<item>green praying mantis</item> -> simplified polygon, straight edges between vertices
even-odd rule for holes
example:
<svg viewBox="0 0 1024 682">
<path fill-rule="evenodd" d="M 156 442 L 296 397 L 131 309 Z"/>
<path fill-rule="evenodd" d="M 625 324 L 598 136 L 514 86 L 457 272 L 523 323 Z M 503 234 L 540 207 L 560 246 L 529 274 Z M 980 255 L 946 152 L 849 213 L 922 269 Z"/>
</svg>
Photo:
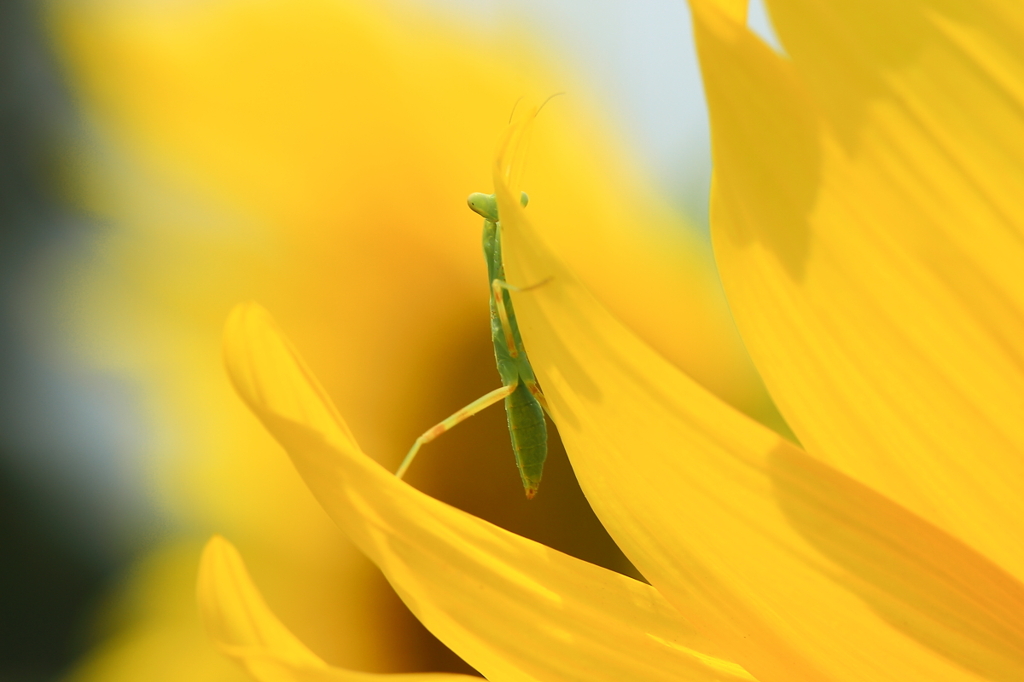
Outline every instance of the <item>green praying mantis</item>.
<svg viewBox="0 0 1024 682">
<path fill-rule="evenodd" d="M 504 399 L 513 450 L 527 498 L 532 499 L 539 486 L 547 453 L 547 433 L 544 415 L 547 405 L 523 345 L 511 298 L 505 294 L 509 291 L 523 292 L 545 284 L 547 280 L 528 287 L 514 287 L 506 282 L 501 248 L 501 227 L 496 196 L 474 193 L 468 197 L 469 208 L 484 218 L 483 243 L 490 285 L 490 318 L 492 341 L 502 386 L 467 405 L 422 434 L 414 443 L 395 474 L 402 477 L 421 447 L 473 415 Z M 528 202 L 527 194 L 521 193 L 521 203 L 524 208 Z"/>
</svg>

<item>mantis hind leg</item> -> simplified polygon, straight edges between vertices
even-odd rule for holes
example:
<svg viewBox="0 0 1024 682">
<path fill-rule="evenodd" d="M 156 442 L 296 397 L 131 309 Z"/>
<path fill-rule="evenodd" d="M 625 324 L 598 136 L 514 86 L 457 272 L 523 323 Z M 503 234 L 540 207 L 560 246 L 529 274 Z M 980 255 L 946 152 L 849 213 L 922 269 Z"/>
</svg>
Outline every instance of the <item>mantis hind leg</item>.
<svg viewBox="0 0 1024 682">
<path fill-rule="evenodd" d="M 402 478 L 422 445 L 431 441 L 460 423 L 507 397 L 515 390 L 517 382 L 492 391 L 462 408 L 418 437 L 402 462 L 395 474 L 397 478 Z"/>
</svg>

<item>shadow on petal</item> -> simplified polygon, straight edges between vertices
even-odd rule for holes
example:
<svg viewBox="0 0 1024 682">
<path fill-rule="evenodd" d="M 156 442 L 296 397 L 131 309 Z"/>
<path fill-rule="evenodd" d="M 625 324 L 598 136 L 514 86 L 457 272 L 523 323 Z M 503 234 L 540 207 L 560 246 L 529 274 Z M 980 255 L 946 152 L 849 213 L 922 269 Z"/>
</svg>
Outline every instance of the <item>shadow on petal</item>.
<svg viewBox="0 0 1024 682">
<path fill-rule="evenodd" d="M 891 625 L 944 656 L 990 680 L 1002 682 L 1024 679 L 1024 586 L 1004 570 L 968 546 L 866 486 L 795 449 L 779 448 L 768 457 L 768 468 L 780 506 L 795 528 L 838 567 L 822 569 L 860 597 Z"/>
</svg>

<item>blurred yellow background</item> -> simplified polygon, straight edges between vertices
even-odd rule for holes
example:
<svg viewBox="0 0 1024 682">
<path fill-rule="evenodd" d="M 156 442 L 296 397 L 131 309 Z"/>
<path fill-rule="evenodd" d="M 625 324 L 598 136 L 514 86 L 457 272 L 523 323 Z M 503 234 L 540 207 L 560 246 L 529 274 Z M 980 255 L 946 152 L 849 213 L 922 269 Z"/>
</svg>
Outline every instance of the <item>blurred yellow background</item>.
<svg viewBox="0 0 1024 682">
<path fill-rule="evenodd" d="M 465 670 L 465 666 L 414 621 L 378 573 L 328 521 L 279 449 L 232 394 L 221 365 L 219 335 L 227 311 L 240 300 L 255 299 L 271 311 L 320 377 L 366 450 L 392 470 L 419 432 L 499 384 L 488 337 L 486 276 L 480 249 L 480 219 L 464 206 L 467 193 L 489 190 L 493 145 L 518 98 L 570 90 L 543 111 L 525 174 L 532 216 L 550 229 L 550 241 L 613 310 L 667 356 L 733 404 L 779 426 L 726 311 L 706 240 L 650 178 L 587 89 L 520 24 L 487 33 L 422 6 L 334 0 L 213 0 L 186 2 L 66 1 L 50 4 L 46 24 L 78 107 L 79 129 L 62 162 L 63 192 L 97 227 L 85 246 L 61 260 L 61 279 L 48 298 L 68 342 L 67 361 L 128 385 L 140 434 L 133 451 L 154 516 L 144 550 L 103 606 L 92 636 L 97 645 L 70 677 L 80 681 L 245 679 L 206 642 L 194 608 L 194 579 L 199 549 L 211 533 L 221 533 L 239 547 L 270 604 L 293 631 L 328 662 L 366 671 Z M 442 500 L 580 557 L 626 573 L 633 571 L 593 517 L 556 443 L 537 500 L 524 499 L 500 408 L 494 408 L 424 448 L 406 480 Z M 673 333 L 655 336 L 653 320 L 669 316 Z"/>
</svg>

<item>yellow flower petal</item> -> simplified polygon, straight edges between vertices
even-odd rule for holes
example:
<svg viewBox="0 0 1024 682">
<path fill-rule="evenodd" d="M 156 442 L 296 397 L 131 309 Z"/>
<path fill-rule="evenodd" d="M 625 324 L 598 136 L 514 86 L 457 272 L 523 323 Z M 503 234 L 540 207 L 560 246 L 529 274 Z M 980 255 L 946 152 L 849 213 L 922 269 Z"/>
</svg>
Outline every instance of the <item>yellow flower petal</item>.
<svg viewBox="0 0 1024 682">
<path fill-rule="evenodd" d="M 475 680 L 479 678 L 455 674 L 411 674 L 381 675 L 355 672 L 329 666 L 302 643 L 276 618 L 253 583 L 241 558 L 234 546 L 220 536 L 214 536 L 206 545 L 200 562 L 197 591 L 200 611 L 210 636 L 222 651 L 237 661 L 259 682 L 453 682 Z"/>
<path fill-rule="evenodd" d="M 715 175 L 712 217 L 714 243 L 728 297 L 753 356 L 786 419 L 809 452 L 951 532 L 1019 578 L 1024 578 L 1024 276 L 1024 112 L 1024 22 L 1019 11 L 990 2 L 969 3 L 961 11 L 939 2 L 796 3 L 772 2 L 773 16 L 791 60 L 776 55 L 740 25 L 698 3 L 693 3 L 712 122 Z"/>
<path fill-rule="evenodd" d="M 364 455 L 330 401 L 263 309 L 248 303 L 235 309 L 225 327 L 225 357 L 230 375 L 240 395 L 291 456 L 301 475 L 333 519 L 380 568 L 412 611 L 437 636 L 490 680 L 750 680 L 740 667 L 695 651 L 696 635 L 654 589 L 642 583 L 573 558 L 503 530 L 415 491 Z"/>
<path fill-rule="evenodd" d="M 510 134 L 495 171 L 508 274 L 513 285 L 550 280 L 544 287 L 513 295 L 525 343 L 582 486 L 600 518 L 634 564 L 700 631 L 713 639 L 713 652 L 741 663 L 760 680 L 977 680 L 970 668 L 999 681 L 1024 677 L 1024 588 L 995 565 L 935 527 L 841 473 L 813 459 L 787 441 L 727 407 L 676 370 L 607 313 L 550 251 L 515 200 L 518 188 L 505 186 L 503 170 L 518 151 Z"/>
</svg>

